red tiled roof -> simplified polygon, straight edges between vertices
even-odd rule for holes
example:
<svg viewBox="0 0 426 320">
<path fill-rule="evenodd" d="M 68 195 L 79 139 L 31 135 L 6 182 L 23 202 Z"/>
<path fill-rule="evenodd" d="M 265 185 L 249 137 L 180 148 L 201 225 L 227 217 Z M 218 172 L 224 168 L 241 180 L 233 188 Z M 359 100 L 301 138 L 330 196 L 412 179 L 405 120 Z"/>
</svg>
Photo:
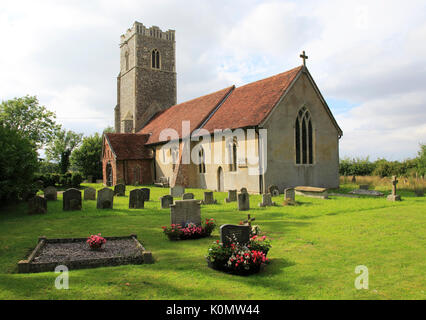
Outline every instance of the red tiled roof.
<svg viewBox="0 0 426 320">
<path fill-rule="evenodd" d="M 298 67 L 283 73 L 236 88 L 221 106 L 202 128 L 212 133 L 216 129 L 232 129 L 248 127 L 258 125 L 267 117 L 286 90 L 287 90 L 303 66 Z"/>
<path fill-rule="evenodd" d="M 164 139 L 160 139 L 160 134 L 162 130 L 167 128 L 174 129 L 179 134 L 179 138 L 182 138 L 182 121 L 190 121 L 190 133 L 199 127 L 207 118 L 217 106 L 218 106 L 234 87 L 232 86 L 210 94 L 173 106 L 157 115 L 143 128 L 137 133 L 142 134 L 151 134 L 150 138 L 148 139 L 147 144 L 153 144 L 170 140 L 170 138 Z"/>
<path fill-rule="evenodd" d="M 129 133 L 105 133 L 105 136 L 112 150 L 116 156 L 116 160 L 123 160 L 152 159 L 153 157 L 152 150 L 145 146 L 146 143 L 149 138 L 149 135 Z"/>
</svg>

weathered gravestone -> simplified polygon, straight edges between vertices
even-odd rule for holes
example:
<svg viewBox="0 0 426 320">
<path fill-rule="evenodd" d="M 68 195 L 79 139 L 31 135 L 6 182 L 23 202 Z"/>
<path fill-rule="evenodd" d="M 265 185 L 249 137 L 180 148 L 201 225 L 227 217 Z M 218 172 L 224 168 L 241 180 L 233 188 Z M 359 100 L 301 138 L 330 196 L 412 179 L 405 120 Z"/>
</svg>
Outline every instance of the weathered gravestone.
<svg viewBox="0 0 426 320">
<path fill-rule="evenodd" d="M 370 189 L 369 188 L 369 185 L 367 184 L 362 184 L 364 185 L 359 185 L 359 189 L 366 190 Z"/>
<path fill-rule="evenodd" d="M 248 243 L 249 243 L 251 227 L 248 225 L 237 225 L 225 224 L 220 227 L 220 241 L 224 246 L 228 246 L 232 243 L 238 242 L 239 244 L 244 245 Z"/>
<path fill-rule="evenodd" d="M 273 196 L 279 196 L 280 192 L 279 194 L 279 189 L 276 185 L 272 185 L 268 187 L 268 193 L 272 195 Z"/>
<path fill-rule="evenodd" d="M 150 189 L 148 188 L 143 188 L 139 189 L 142 190 L 144 194 L 144 197 L 145 201 L 150 201 Z"/>
<path fill-rule="evenodd" d="M 189 200 L 194 199 L 194 194 L 192 193 L 184 193 L 182 197 L 182 200 Z"/>
<path fill-rule="evenodd" d="M 99 190 L 97 196 L 97 209 L 112 209 L 113 207 L 114 192 L 112 189 L 106 188 L 102 188 L 104 189 Z"/>
<path fill-rule="evenodd" d="M 161 207 L 164 209 L 169 209 L 170 205 L 174 204 L 173 203 L 173 197 L 170 195 L 166 195 L 162 197 L 160 197 L 161 203 Z"/>
<path fill-rule="evenodd" d="M 75 188 L 71 188 L 66 190 L 63 194 L 63 209 L 64 211 L 68 211 L 81 210 L 82 208 L 82 201 L 81 192 Z"/>
<path fill-rule="evenodd" d="M 29 199 L 28 204 L 29 208 L 28 213 L 31 214 L 43 214 L 47 213 L 47 201 L 45 198 L 38 196 L 32 197 L 34 198 Z"/>
<path fill-rule="evenodd" d="M 275 202 L 272 201 L 272 198 L 270 193 L 265 193 L 267 194 L 262 194 L 262 201 L 263 202 L 259 203 L 259 207 L 275 206 Z"/>
<path fill-rule="evenodd" d="M 135 189 L 129 192 L 129 208 L 134 209 L 143 209 L 144 207 L 144 203 L 146 195 L 146 193 L 141 189 Z"/>
<path fill-rule="evenodd" d="M 238 195 L 238 210 L 241 211 L 245 211 L 250 209 L 249 198 L 249 194 L 247 193 L 241 193 L 239 194 Z"/>
<path fill-rule="evenodd" d="M 171 213 L 170 215 L 171 219 L 171 224 L 179 224 L 183 226 L 189 223 L 193 223 L 197 225 L 201 225 L 201 215 L 200 200 L 175 200 L 174 204 L 170 205 Z"/>
<path fill-rule="evenodd" d="M 185 193 L 185 188 L 183 186 L 177 185 L 175 186 L 170 188 L 170 195 L 175 198 L 180 197 Z"/>
<path fill-rule="evenodd" d="M 284 190 L 284 201 L 294 202 L 295 200 L 295 192 L 294 188 L 287 188 L 285 189 Z"/>
<path fill-rule="evenodd" d="M 216 204 L 217 202 L 214 198 L 214 193 L 211 191 L 207 191 L 205 192 L 204 193 L 204 199 L 202 203 L 206 205 L 212 204 Z"/>
<path fill-rule="evenodd" d="M 89 188 L 84 189 L 84 200 L 96 200 L 96 190 L 93 188 L 89 187 Z"/>
<path fill-rule="evenodd" d="M 354 175 L 351 180 L 352 183 L 356 183 L 356 179 L 355 175 Z"/>
<path fill-rule="evenodd" d="M 56 188 L 52 186 L 48 186 L 48 187 L 44 189 L 44 198 L 49 201 L 53 200 L 54 201 L 58 200 L 57 199 L 57 190 Z"/>
<path fill-rule="evenodd" d="M 115 184 L 114 191 L 114 195 L 119 196 L 125 196 L 125 192 L 126 186 L 123 184 L 117 184 L 116 186 Z"/>
<path fill-rule="evenodd" d="M 244 187 L 240 189 L 240 192 L 243 193 L 248 193 L 247 188 Z"/>
<path fill-rule="evenodd" d="M 237 190 L 228 190 L 228 196 L 225 200 L 225 202 L 229 203 L 230 202 L 236 202 L 237 200 Z"/>
<path fill-rule="evenodd" d="M 396 194 L 397 189 L 396 188 L 398 181 L 396 176 L 392 176 L 392 194 L 387 197 L 387 200 L 392 201 L 401 201 L 401 196 Z"/>
</svg>

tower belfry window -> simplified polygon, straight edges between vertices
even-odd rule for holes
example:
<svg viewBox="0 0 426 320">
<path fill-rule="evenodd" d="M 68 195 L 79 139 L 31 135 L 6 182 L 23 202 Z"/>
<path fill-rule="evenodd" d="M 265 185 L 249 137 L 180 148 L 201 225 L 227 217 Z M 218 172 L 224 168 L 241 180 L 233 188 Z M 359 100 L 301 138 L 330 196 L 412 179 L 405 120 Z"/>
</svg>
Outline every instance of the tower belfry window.
<svg viewBox="0 0 426 320">
<path fill-rule="evenodd" d="M 152 52 L 152 68 L 156 69 L 160 69 L 160 54 L 158 50 L 156 49 L 155 48 Z"/>
<path fill-rule="evenodd" d="M 296 160 L 296 164 L 313 164 L 313 130 L 311 118 L 310 114 L 306 107 L 302 107 L 299 112 L 295 124 L 295 146 Z"/>
</svg>

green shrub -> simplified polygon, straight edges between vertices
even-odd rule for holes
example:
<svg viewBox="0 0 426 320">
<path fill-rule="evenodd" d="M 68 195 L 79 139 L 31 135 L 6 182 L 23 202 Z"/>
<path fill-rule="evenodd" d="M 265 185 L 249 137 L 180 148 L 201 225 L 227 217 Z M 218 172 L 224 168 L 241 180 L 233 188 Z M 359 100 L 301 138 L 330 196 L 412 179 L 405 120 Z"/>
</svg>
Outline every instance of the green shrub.
<svg viewBox="0 0 426 320">
<path fill-rule="evenodd" d="M 59 184 L 63 187 L 67 187 L 71 185 L 71 178 L 70 178 L 63 174 L 61 174 L 60 177 Z"/>
<path fill-rule="evenodd" d="M 82 173 L 76 172 L 72 174 L 71 179 L 71 185 L 76 188 L 80 187 L 81 182 L 82 184 L 83 178 Z"/>
</svg>

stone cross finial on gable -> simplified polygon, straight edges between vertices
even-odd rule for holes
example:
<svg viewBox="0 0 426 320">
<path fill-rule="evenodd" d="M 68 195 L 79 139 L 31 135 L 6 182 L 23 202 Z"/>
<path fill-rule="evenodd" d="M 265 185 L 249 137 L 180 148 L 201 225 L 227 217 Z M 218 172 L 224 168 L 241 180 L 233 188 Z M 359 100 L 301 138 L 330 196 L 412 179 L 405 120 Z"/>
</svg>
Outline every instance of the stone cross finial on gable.
<svg viewBox="0 0 426 320">
<path fill-rule="evenodd" d="M 300 56 L 301 59 L 302 57 L 303 61 L 303 64 L 306 68 L 306 60 L 308 59 L 308 55 L 307 57 L 304 50 Z"/>
<path fill-rule="evenodd" d="M 245 223 L 249 225 L 251 228 L 251 222 L 256 220 L 254 219 L 256 218 L 251 218 L 250 214 L 248 214 L 248 216 L 247 220 L 244 220 L 243 223 Z"/>
</svg>

